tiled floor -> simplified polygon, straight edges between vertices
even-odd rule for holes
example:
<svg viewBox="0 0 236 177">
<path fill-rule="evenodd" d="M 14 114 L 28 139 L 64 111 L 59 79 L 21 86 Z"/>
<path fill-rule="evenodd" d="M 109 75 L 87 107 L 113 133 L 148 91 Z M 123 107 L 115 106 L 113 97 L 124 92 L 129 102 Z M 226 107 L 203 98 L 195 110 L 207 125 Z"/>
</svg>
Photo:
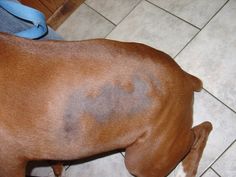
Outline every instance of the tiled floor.
<svg viewBox="0 0 236 177">
<path fill-rule="evenodd" d="M 236 0 L 136 0 L 88 0 L 56 31 L 67 40 L 78 40 L 92 38 L 104 38 L 115 39 L 125 41 L 135 41 L 142 42 L 154 47 L 162 50 L 169 54 L 187 71 L 201 78 L 204 82 L 204 90 L 196 95 L 195 99 L 194 112 L 195 124 L 208 120 L 213 123 L 214 129 L 210 136 L 208 143 L 198 170 L 198 176 L 209 177 L 236 177 L 236 60 Z M 80 164 L 75 164 L 69 167 L 64 174 L 68 177 L 131 177 L 125 168 L 121 153 Z M 173 172 L 170 176 L 174 176 Z"/>
</svg>

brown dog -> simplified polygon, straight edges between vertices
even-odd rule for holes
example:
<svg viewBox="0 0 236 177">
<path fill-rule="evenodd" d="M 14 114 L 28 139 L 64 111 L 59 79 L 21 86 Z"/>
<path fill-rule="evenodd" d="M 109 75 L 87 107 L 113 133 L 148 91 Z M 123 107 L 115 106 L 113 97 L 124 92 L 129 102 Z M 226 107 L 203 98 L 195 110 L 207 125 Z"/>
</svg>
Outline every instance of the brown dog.
<svg viewBox="0 0 236 177">
<path fill-rule="evenodd" d="M 27 40 L 0 33 L 0 177 L 24 177 L 26 164 L 30 160 L 68 160 L 82 158 L 117 149 L 126 149 L 125 162 L 128 171 L 138 177 L 160 177 L 165 176 L 182 160 L 183 171 L 184 175 L 190 177 L 195 176 L 198 164 L 207 140 L 208 135 L 212 128 L 210 123 L 206 122 L 192 128 L 193 91 L 199 91 L 203 86 L 199 79 L 183 71 L 174 61 L 171 57 L 164 53 L 142 44 L 117 42 L 109 40 L 92 40 L 77 42 L 37 41 Z"/>
</svg>

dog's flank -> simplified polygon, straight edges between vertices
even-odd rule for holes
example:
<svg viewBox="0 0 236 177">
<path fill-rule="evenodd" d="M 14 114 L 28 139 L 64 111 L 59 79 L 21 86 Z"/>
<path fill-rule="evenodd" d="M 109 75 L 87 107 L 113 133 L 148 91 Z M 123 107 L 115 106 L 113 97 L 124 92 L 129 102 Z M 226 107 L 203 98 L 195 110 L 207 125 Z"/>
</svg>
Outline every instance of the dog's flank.
<svg viewBox="0 0 236 177">
<path fill-rule="evenodd" d="M 134 117 L 143 112 L 151 105 L 152 98 L 149 97 L 148 94 L 150 91 L 149 85 L 140 79 L 135 77 L 131 83 L 133 88 L 132 91 L 127 91 L 117 84 L 106 83 L 102 88 L 98 88 L 99 93 L 95 96 L 88 95 L 89 90 L 85 90 L 79 89 L 77 90 L 69 97 L 64 116 L 66 122 L 74 124 L 74 120 L 80 118 L 84 114 L 89 114 L 93 117 L 99 122 L 103 122 L 110 118 L 114 118 L 121 113 L 123 117 L 129 117 L 131 114 L 133 118 Z"/>
<path fill-rule="evenodd" d="M 66 103 L 64 114 L 64 121 L 65 139 L 68 140 L 75 137 L 78 132 L 78 125 L 81 124 L 81 119 L 86 119 L 87 116 L 91 117 L 96 120 L 99 124 L 104 123 L 113 119 L 120 119 L 120 117 L 129 119 L 135 119 L 142 114 L 145 114 L 145 112 L 152 104 L 153 99 L 149 94 L 153 89 L 150 84 L 146 81 L 142 80 L 136 76 L 132 76 L 128 84 L 122 85 L 118 81 L 111 83 L 106 83 L 99 88 L 95 92 L 88 89 L 77 89 L 68 97 L 68 101 Z"/>
</svg>

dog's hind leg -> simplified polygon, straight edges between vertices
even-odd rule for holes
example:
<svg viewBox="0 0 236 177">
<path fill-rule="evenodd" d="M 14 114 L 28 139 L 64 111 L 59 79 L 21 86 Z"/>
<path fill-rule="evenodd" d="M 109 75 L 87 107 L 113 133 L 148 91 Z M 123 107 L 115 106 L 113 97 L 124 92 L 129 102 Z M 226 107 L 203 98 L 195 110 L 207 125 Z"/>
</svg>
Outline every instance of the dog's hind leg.
<svg viewBox="0 0 236 177">
<path fill-rule="evenodd" d="M 212 128 L 212 127 L 211 123 L 207 122 L 203 122 L 203 123 L 197 126 L 193 127 L 193 131 L 195 136 L 195 140 L 193 146 L 192 146 L 190 151 L 183 160 L 179 168 L 178 168 L 175 176 L 178 177 L 193 177 L 196 175 L 199 163 L 202 156 L 203 151 L 206 145 L 207 140 L 210 132 L 211 132 Z"/>
<path fill-rule="evenodd" d="M 161 136 L 157 136 L 161 133 L 157 132 L 153 133 L 149 133 L 149 135 L 144 135 L 134 143 L 126 149 L 125 159 L 125 163 L 127 168 L 130 173 L 138 177 L 163 177 L 169 174 L 174 167 L 178 164 L 189 151 L 193 143 L 194 139 L 193 133 L 189 130 L 189 131 L 184 132 L 180 135 L 177 134 L 175 138 L 173 134 L 173 136 L 165 133 Z"/>
</svg>

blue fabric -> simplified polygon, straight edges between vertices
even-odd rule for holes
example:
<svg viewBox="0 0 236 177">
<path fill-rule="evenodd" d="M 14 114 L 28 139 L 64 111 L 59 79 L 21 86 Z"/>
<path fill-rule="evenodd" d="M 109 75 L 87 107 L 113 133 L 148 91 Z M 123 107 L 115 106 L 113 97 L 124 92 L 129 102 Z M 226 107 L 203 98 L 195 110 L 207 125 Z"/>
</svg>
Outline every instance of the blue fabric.
<svg viewBox="0 0 236 177">
<path fill-rule="evenodd" d="M 0 6 L 0 32 L 4 32 L 12 34 L 16 33 L 20 31 L 26 30 L 33 27 L 35 26 L 31 23 L 26 22 L 28 21 L 23 20 L 12 15 L 2 8 Z M 48 26 L 48 31 L 45 36 L 42 37 L 44 38 L 40 38 L 40 40 L 49 39 L 60 40 L 64 40 L 58 34 L 49 27 Z M 13 2 L 19 3 L 15 0 L 10 0 Z"/>
<path fill-rule="evenodd" d="M 4 8 L 6 10 L 10 13 L 14 15 L 19 18 L 32 22 L 34 25 L 35 26 L 31 28 L 14 34 L 17 36 L 32 39 L 40 38 L 41 37 L 47 33 L 47 26 L 45 20 L 45 16 L 40 12 L 32 8 L 7 0 L 0 0 L 0 7 Z"/>
</svg>

